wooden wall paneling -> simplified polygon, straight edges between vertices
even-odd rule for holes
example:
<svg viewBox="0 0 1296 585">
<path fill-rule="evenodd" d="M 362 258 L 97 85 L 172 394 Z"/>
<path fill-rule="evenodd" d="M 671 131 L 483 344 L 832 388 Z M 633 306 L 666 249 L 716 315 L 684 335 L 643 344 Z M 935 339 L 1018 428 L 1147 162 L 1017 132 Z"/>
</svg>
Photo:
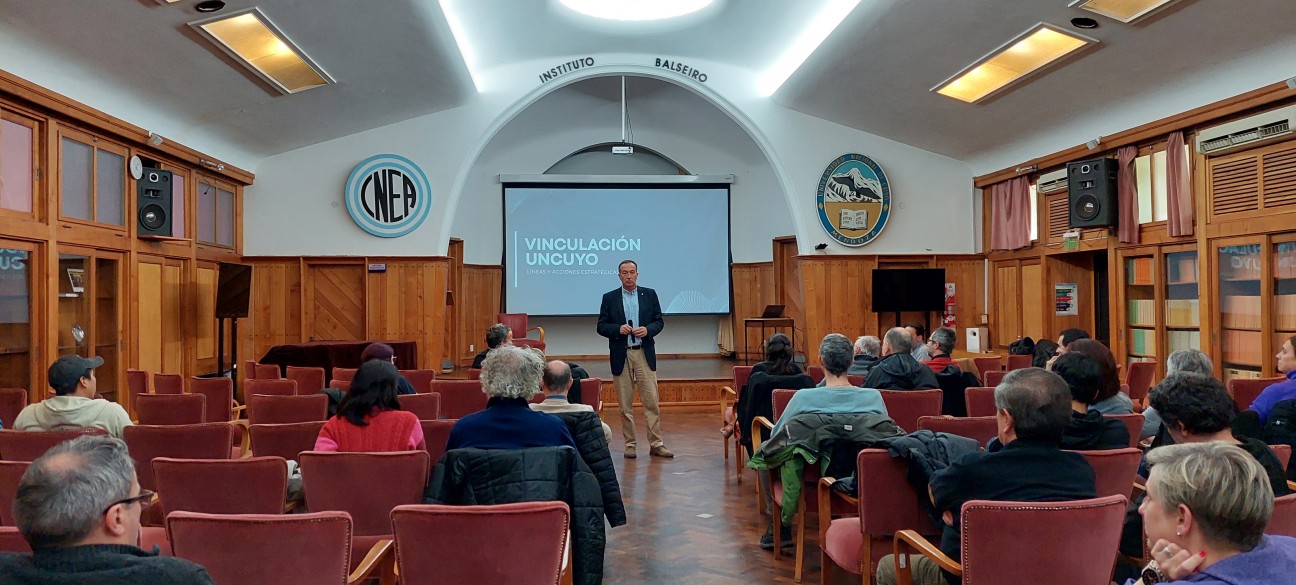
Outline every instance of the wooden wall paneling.
<svg viewBox="0 0 1296 585">
<path fill-rule="evenodd" d="M 798 259 L 799 251 L 795 236 L 781 236 L 773 239 L 773 274 L 776 300 L 785 307 L 784 313 L 786 317 L 793 319 L 798 333 L 795 343 L 797 352 L 812 358 L 807 350 L 806 339 L 807 326 L 806 303 L 800 264 Z"/>
<path fill-rule="evenodd" d="M 1056 254 L 1048 257 L 1047 281 L 1044 285 L 1051 294 L 1056 284 L 1063 283 L 1078 283 L 1078 316 L 1058 316 L 1052 306 L 1048 312 L 1049 318 L 1046 322 L 1050 324 L 1047 334 L 1048 338 L 1056 339 L 1064 329 L 1074 327 L 1083 329 L 1093 334 L 1095 326 L 1095 294 L 1093 253 Z M 1109 272 L 1120 268 L 1113 266 Z"/>
<path fill-rule="evenodd" d="M 305 339 L 302 333 L 303 316 L 302 261 L 295 258 L 285 259 L 248 259 L 247 263 L 253 265 L 249 318 L 240 321 L 239 328 L 240 345 L 239 356 L 240 361 L 260 359 L 271 346 L 286 343 L 299 343 Z"/>
<path fill-rule="evenodd" d="M 470 365 L 475 354 L 484 349 L 486 329 L 497 322 L 501 306 L 502 267 L 464 264 L 462 268 L 461 281 L 461 294 L 456 295 L 456 309 L 460 316 L 457 335 L 458 343 L 447 355 L 455 360 L 457 365 L 464 366 Z M 523 332 L 514 332 L 518 336 L 523 336 Z"/>
<path fill-rule="evenodd" d="M 141 259 L 137 266 L 137 278 L 135 278 L 137 315 L 136 323 L 137 341 L 136 368 L 149 372 L 162 372 L 163 358 L 163 312 L 156 309 L 162 305 L 163 291 L 163 263 Z"/>
<path fill-rule="evenodd" d="M 997 262 L 993 264 L 994 284 L 993 289 L 996 294 L 993 298 L 994 310 L 991 315 L 991 347 L 1005 347 L 1021 335 L 1020 309 L 1021 305 L 1020 282 L 1020 261 L 1010 260 Z"/>
<path fill-rule="evenodd" d="M 218 271 L 218 265 L 210 263 L 195 263 L 194 274 L 194 284 L 191 288 L 191 300 L 189 306 L 193 307 L 192 331 L 193 341 L 193 358 L 199 373 L 215 371 L 216 367 L 217 343 L 216 321 L 214 317 Z M 225 367 L 229 366 L 230 355 L 227 350 Z M 253 357 L 240 355 L 240 359 Z M 232 345 L 227 337 L 226 343 Z M 240 321 L 247 323 L 246 319 Z"/>
<path fill-rule="evenodd" d="M 737 263 L 731 265 L 733 296 L 732 316 L 734 351 L 740 355 L 745 347 L 756 353 L 761 346 L 759 330 L 748 332 L 744 324 L 744 319 L 760 317 L 766 305 L 775 304 L 774 275 L 773 261 L 741 264 Z"/>
<path fill-rule="evenodd" d="M 419 348 L 419 368 L 440 369 L 440 359 L 447 356 L 448 341 L 445 327 L 450 309 L 445 303 L 451 263 L 448 258 L 426 259 L 389 259 L 379 259 L 387 264 L 387 272 L 367 274 L 367 294 L 364 301 L 367 334 L 353 339 L 414 340 Z"/>
<path fill-rule="evenodd" d="M 946 281 L 955 284 L 956 295 L 955 302 L 955 328 L 961 333 L 964 329 L 980 326 L 982 315 L 988 312 L 985 302 L 985 290 L 986 260 L 981 255 L 957 256 L 937 257 L 933 262 L 933 267 L 946 268 Z M 963 340 L 959 339 L 958 346 L 962 346 Z M 933 321 L 933 325 L 939 325 L 939 321 Z"/>
<path fill-rule="evenodd" d="M 461 304 L 465 302 L 463 286 L 464 270 L 464 241 L 459 238 L 450 238 L 448 246 L 448 256 L 450 260 L 448 280 L 448 293 L 453 304 L 449 307 L 448 320 L 446 324 L 446 331 L 448 332 L 446 358 L 456 362 L 465 351 L 470 342 L 464 334 L 463 324 L 466 317 L 461 309 Z"/>
<path fill-rule="evenodd" d="M 804 297 L 804 333 L 797 331 L 798 339 L 804 338 L 807 359 L 813 361 L 815 351 L 823 337 L 829 333 L 841 333 L 853 338 L 866 332 L 866 323 L 874 316 L 864 302 L 862 291 L 869 290 L 872 269 L 877 266 L 877 258 L 872 256 L 802 256 L 797 258 Z"/>
<path fill-rule="evenodd" d="M 305 272 L 307 299 L 303 304 L 306 311 L 304 321 L 307 328 L 307 338 L 312 341 L 343 340 L 357 340 L 367 338 L 365 300 L 365 267 L 362 263 L 328 264 L 307 262 Z"/>
<path fill-rule="evenodd" d="M 1051 288 L 1046 285 L 1043 270 L 1043 264 L 1038 261 L 1023 261 L 1020 269 L 1021 285 L 1021 320 L 1020 331 L 1022 336 L 1029 336 L 1034 339 L 1047 338 L 1051 335 L 1047 329 L 1045 315 L 1050 313 L 1045 312 L 1046 307 L 1052 309 L 1052 304 L 1048 302 L 1052 297 Z"/>
</svg>

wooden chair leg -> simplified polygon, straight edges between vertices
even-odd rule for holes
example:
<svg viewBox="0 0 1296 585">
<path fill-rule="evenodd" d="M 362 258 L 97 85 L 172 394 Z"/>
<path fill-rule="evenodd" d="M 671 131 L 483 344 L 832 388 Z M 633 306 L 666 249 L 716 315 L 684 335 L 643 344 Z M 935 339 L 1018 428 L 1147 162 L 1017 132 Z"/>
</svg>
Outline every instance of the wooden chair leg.
<svg viewBox="0 0 1296 585">
<path fill-rule="evenodd" d="M 744 459 L 745 451 L 743 447 L 739 442 L 735 440 L 735 472 L 737 483 L 742 484 L 744 466 Z"/>
<path fill-rule="evenodd" d="M 805 541 L 804 537 L 805 533 L 805 524 L 804 501 L 802 501 L 794 518 L 795 559 L 794 576 L 794 581 L 798 583 L 802 582 L 802 574 L 804 555 Z"/>
<path fill-rule="evenodd" d="M 774 556 L 775 560 L 781 560 L 781 506 L 776 502 L 774 502 L 771 509 L 772 523 L 772 529 L 774 552 Z"/>
</svg>

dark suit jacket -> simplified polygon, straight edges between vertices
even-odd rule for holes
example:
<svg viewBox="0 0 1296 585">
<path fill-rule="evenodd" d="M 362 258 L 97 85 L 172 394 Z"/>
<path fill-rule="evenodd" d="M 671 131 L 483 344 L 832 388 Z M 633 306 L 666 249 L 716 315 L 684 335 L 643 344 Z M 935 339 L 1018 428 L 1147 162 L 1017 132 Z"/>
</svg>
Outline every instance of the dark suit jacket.
<svg viewBox="0 0 1296 585">
<path fill-rule="evenodd" d="M 620 326 L 627 323 L 622 297 L 622 287 L 618 288 L 603 294 L 596 332 L 609 339 L 611 370 L 613 375 L 620 375 L 624 369 L 627 351 L 627 336 L 619 333 Z M 640 286 L 636 289 L 638 296 L 639 314 L 633 318 L 635 327 L 647 327 L 648 335 L 641 342 L 649 368 L 655 372 L 656 362 L 654 337 L 664 329 L 663 316 L 658 298 L 653 289 Z"/>
</svg>

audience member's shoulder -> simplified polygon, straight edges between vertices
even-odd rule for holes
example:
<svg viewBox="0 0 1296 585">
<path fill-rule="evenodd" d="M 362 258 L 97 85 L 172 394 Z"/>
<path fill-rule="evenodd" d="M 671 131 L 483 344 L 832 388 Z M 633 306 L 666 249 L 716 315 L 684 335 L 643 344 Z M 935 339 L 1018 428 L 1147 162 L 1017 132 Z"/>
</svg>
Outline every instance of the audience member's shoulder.
<svg viewBox="0 0 1296 585">
<path fill-rule="evenodd" d="M 202 566 L 184 559 L 168 556 L 152 556 L 143 559 L 151 568 L 159 581 L 176 585 L 201 584 L 213 584 L 211 577 Z"/>
</svg>

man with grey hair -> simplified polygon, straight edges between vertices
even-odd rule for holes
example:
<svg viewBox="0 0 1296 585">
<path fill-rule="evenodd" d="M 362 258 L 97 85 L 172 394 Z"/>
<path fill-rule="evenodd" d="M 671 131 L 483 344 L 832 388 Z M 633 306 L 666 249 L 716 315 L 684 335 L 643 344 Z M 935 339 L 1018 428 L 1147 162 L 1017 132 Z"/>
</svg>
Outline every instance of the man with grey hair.
<svg viewBox="0 0 1296 585">
<path fill-rule="evenodd" d="M 545 365 L 542 381 L 543 391 L 545 398 L 543 402 L 529 404 L 532 410 L 553 414 L 568 412 L 594 412 L 594 408 L 587 404 L 569 402 L 567 394 L 572 385 L 573 380 L 570 366 L 565 362 L 558 360 L 554 360 Z M 606 442 L 610 445 L 612 438 L 610 426 L 600 422 Z"/>
<path fill-rule="evenodd" d="M 881 358 L 881 340 L 875 336 L 861 336 L 854 342 L 854 356 L 851 366 L 847 371 L 847 375 L 854 375 L 867 376 L 871 370 Z"/>
<path fill-rule="evenodd" d="M 511 344 L 512 340 L 512 332 L 510 328 L 501 323 L 496 323 L 488 328 L 486 332 L 486 348 L 475 356 L 474 361 L 471 367 L 474 369 L 482 369 L 484 360 L 489 352 L 503 344 Z"/>
<path fill-rule="evenodd" d="M 1167 377 L 1176 372 L 1193 373 L 1213 378 L 1213 361 L 1203 352 L 1196 349 L 1184 349 L 1173 352 L 1167 357 L 1166 366 Z M 1155 408 L 1150 406 L 1143 411 L 1144 421 L 1140 435 L 1141 440 L 1156 437 L 1162 429 L 1162 420 Z M 1153 443 L 1158 445 L 1174 443 L 1167 434 L 1162 436 L 1160 441 Z"/>
<path fill-rule="evenodd" d="M 577 446 L 565 423 L 553 415 L 531 410 L 528 402 L 540 389 L 545 363 L 537 350 L 512 345 L 501 345 L 490 352 L 484 361 L 480 379 L 483 391 L 489 397 L 486 409 L 463 417 L 451 428 L 446 450 L 465 448 L 500 449 L 518 449 L 549 446 Z"/>
<path fill-rule="evenodd" d="M 926 343 L 929 350 L 929 358 L 920 362 L 937 374 L 945 373 L 956 374 L 960 371 L 951 354 L 955 347 L 957 336 L 955 330 L 949 327 L 940 327 L 933 331 L 928 338 Z"/>
<path fill-rule="evenodd" d="M 1096 498 L 1094 471 L 1080 454 L 1061 450 L 1058 445 L 1071 419 L 1071 395 L 1068 385 L 1057 375 L 1038 368 L 1011 371 L 995 390 L 996 416 L 999 440 L 1006 446 L 999 452 L 969 454 L 931 476 L 930 491 L 935 511 L 942 515 L 945 525 L 941 540 L 941 550 L 952 559 L 960 560 L 960 512 L 963 504 L 972 500 L 1045 502 Z M 960 585 L 961 578 L 941 571 L 934 561 L 922 555 L 912 555 L 908 562 L 916 585 Z M 879 585 L 896 584 L 895 555 L 887 555 L 879 564 L 877 579 Z"/>
<path fill-rule="evenodd" d="M 152 583 L 187 584 L 213 584 L 212 579 L 200 565 L 174 557 L 162 557 L 138 548 L 141 512 L 152 503 L 154 493 L 140 489 L 129 452 L 122 440 L 101 436 L 82 436 L 57 445 L 31 464 L 20 481 L 13 504 L 13 511 L 18 528 L 33 550 L 33 554 L 0 554 L 0 582 L 13 585 L 39 584 L 91 584 L 102 585 Z"/>
<path fill-rule="evenodd" d="M 871 370 L 864 382 L 864 387 L 880 389 L 909 390 L 939 388 L 939 384 L 932 370 L 916 361 L 911 354 L 914 339 L 905 327 L 896 327 L 887 331 L 882 342 L 882 358 Z"/>
</svg>

